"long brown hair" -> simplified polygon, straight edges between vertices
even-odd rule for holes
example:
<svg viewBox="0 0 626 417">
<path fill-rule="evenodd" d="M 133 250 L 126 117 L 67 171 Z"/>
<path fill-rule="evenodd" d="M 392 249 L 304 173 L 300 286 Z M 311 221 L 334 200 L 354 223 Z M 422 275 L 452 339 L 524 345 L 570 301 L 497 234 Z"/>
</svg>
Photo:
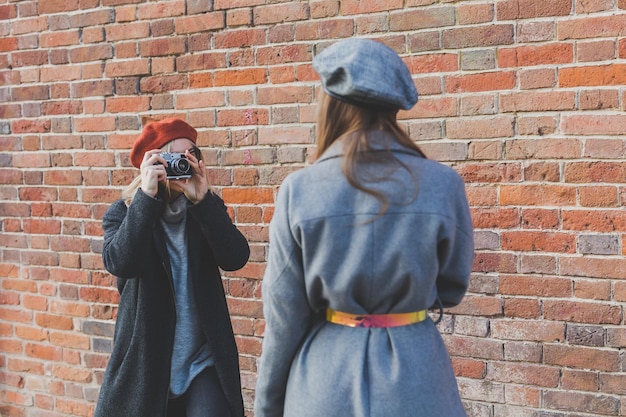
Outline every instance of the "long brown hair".
<svg viewBox="0 0 626 417">
<path fill-rule="evenodd" d="M 376 163 L 392 167 L 401 166 L 408 170 L 406 166 L 390 152 L 373 152 L 368 137 L 368 132 L 375 130 L 380 130 L 388 132 L 395 137 L 396 141 L 405 148 L 415 151 L 422 157 L 426 157 L 419 147 L 415 144 L 406 132 L 397 122 L 397 109 L 390 110 L 356 106 L 336 99 L 321 91 L 317 119 L 317 159 L 321 156 L 333 143 L 342 138 L 349 136 L 349 140 L 344 141 L 344 160 L 342 170 L 348 181 L 352 186 L 375 197 L 382 204 L 381 215 L 385 212 L 390 204 L 388 198 L 384 193 L 366 185 L 367 180 L 380 180 L 385 178 L 370 178 L 364 179 L 358 170 L 359 166 L 364 163 Z"/>
</svg>

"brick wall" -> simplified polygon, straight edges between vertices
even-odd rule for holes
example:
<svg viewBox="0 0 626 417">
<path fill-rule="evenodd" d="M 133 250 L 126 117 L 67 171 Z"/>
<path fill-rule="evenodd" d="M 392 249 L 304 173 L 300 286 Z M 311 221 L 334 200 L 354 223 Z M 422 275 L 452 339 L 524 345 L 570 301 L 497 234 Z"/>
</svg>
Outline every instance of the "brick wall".
<svg viewBox="0 0 626 417">
<path fill-rule="evenodd" d="M 90 416 L 108 357 L 118 298 L 113 278 L 102 269 L 100 220 L 106 208 L 138 172 L 130 166 L 127 152 L 146 120 L 171 116 L 183 117 L 199 130 L 212 183 L 230 207 L 233 218 L 252 244 L 250 264 L 224 277 L 239 347 L 246 405 L 251 406 L 263 327 L 260 285 L 268 243 L 268 227 L 276 191 L 283 177 L 313 160 L 316 78 L 310 64 L 315 52 L 335 39 L 361 35 L 381 39 L 406 58 L 422 97 L 415 109 L 400 113 L 404 126 L 430 157 L 451 165 L 465 178 L 476 229 L 477 256 L 469 296 L 439 325 L 450 350 L 469 417 L 626 416 L 626 331 L 623 326 L 626 297 L 626 141 L 626 0 L 321 0 L 299 1 L 263 0 L 0 0 L 0 335 L 0 415 L 10 417 Z"/>
</svg>

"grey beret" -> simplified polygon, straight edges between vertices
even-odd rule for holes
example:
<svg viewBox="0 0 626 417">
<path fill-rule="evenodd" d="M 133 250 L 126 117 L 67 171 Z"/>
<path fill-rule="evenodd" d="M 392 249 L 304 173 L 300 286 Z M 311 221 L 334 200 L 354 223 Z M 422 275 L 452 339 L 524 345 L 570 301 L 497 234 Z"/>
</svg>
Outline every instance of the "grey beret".
<svg viewBox="0 0 626 417">
<path fill-rule="evenodd" d="M 351 38 L 337 42 L 325 49 L 313 59 L 313 67 L 320 77 L 324 91 L 332 97 L 345 102 L 356 105 L 408 110 L 414 106 L 418 99 L 418 93 L 413 82 L 409 69 L 399 56 L 390 48 L 379 42 L 368 39 Z"/>
</svg>

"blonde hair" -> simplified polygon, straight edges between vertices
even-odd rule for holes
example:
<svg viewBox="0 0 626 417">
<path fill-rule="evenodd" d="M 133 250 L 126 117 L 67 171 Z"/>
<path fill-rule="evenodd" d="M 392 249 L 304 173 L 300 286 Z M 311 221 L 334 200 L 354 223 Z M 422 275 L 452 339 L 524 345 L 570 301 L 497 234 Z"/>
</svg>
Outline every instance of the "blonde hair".
<svg viewBox="0 0 626 417">
<path fill-rule="evenodd" d="M 382 130 L 390 133 L 401 146 L 417 152 L 421 157 L 426 157 L 419 147 L 414 143 L 406 132 L 397 122 L 397 110 L 390 110 L 356 106 L 336 99 L 322 91 L 318 108 L 317 131 L 317 159 L 334 143 L 341 138 L 350 138 L 344 142 L 344 160 L 342 170 L 348 181 L 352 186 L 375 197 L 382 204 L 381 215 L 385 212 L 389 205 L 389 199 L 383 192 L 367 186 L 365 182 L 381 180 L 385 178 L 365 178 L 359 172 L 359 165 L 366 163 L 377 163 L 395 168 L 398 164 L 408 170 L 406 166 L 390 152 L 371 152 L 372 148 L 369 141 L 368 132 L 375 130 Z"/>
</svg>

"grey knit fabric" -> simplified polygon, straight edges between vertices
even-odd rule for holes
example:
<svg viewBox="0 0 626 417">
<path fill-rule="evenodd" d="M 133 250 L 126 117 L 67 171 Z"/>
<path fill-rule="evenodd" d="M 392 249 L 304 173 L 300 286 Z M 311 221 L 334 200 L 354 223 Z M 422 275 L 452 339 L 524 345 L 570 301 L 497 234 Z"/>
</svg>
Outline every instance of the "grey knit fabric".
<svg viewBox="0 0 626 417">
<path fill-rule="evenodd" d="M 205 336 L 203 335 L 199 321 L 199 316 L 192 293 L 192 288 L 188 272 L 187 240 L 185 232 L 186 212 L 188 201 L 182 194 L 178 199 L 167 205 L 161 219 L 161 223 L 165 232 L 165 241 L 170 258 L 176 305 L 177 315 L 173 354 L 171 364 L 171 370 L 170 391 L 172 396 L 178 396 L 183 394 L 197 375 L 208 366 L 213 365 L 213 359 Z"/>
</svg>

